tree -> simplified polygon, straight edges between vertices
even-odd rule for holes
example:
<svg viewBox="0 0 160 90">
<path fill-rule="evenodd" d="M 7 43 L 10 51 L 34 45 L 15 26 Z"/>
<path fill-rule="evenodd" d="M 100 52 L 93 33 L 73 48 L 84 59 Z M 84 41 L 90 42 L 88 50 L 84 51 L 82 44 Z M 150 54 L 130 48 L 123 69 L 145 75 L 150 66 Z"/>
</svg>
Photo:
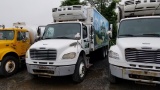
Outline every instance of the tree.
<svg viewBox="0 0 160 90">
<path fill-rule="evenodd" d="M 105 16 L 108 21 L 109 19 L 109 23 L 112 24 L 113 24 L 113 39 L 115 39 L 117 35 L 117 16 L 114 10 L 115 10 L 116 6 L 116 2 L 114 0 L 109 6 L 109 8 L 108 6 L 104 13 L 105 13 L 104 17 Z"/>
<path fill-rule="evenodd" d="M 93 7 L 94 5 L 96 9 L 108 20 L 110 24 L 113 24 L 113 39 L 115 39 L 117 35 L 117 31 L 116 33 L 117 30 L 117 26 L 116 25 L 117 21 L 116 23 L 117 19 L 117 16 L 115 12 L 116 4 L 117 3 L 121 0 L 113 0 L 111 3 L 111 0 L 86 0 L 89 1 L 89 4 L 90 2 Z"/>
<path fill-rule="evenodd" d="M 117 16 L 115 12 L 116 4 L 117 3 L 121 0 L 113 0 L 110 4 L 109 0 L 94 0 L 96 9 L 109 21 L 109 23 L 113 25 L 112 31 L 113 29 L 112 33 L 113 33 L 112 37 L 113 36 L 111 40 L 110 41 L 109 47 L 110 46 L 114 45 L 116 41 L 117 31 Z"/>
<path fill-rule="evenodd" d="M 80 0 L 64 0 L 66 1 L 62 1 L 61 6 L 65 6 L 74 5 L 86 5 L 87 4 L 86 1 L 80 2 Z"/>
</svg>

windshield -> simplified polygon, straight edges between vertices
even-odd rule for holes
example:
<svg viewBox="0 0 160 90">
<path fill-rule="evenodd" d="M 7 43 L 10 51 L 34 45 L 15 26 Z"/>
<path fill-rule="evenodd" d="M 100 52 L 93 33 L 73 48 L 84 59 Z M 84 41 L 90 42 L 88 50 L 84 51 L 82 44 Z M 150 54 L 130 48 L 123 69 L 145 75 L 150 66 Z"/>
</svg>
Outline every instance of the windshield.
<svg viewBox="0 0 160 90">
<path fill-rule="evenodd" d="M 80 33 L 81 27 L 79 23 L 61 23 L 59 24 L 51 24 L 47 26 L 46 25 L 45 31 L 43 37 L 43 39 L 74 39 L 76 34 L 79 33 Z"/>
<path fill-rule="evenodd" d="M 12 30 L 0 30 L 0 40 L 13 40 L 14 36 L 14 31 Z"/>
<path fill-rule="evenodd" d="M 160 19 L 158 18 L 149 18 L 151 19 L 143 18 L 144 19 L 140 18 L 142 19 L 137 19 L 131 20 L 131 19 L 129 20 L 125 20 L 121 22 L 119 30 L 119 36 L 117 37 L 159 37 L 160 35 Z"/>
</svg>

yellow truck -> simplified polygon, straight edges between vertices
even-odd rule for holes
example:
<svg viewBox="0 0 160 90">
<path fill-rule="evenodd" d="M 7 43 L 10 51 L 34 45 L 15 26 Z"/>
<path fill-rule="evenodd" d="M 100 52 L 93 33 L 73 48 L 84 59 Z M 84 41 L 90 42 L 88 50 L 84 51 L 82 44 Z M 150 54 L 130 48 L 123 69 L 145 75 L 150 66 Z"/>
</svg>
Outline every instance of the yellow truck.
<svg viewBox="0 0 160 90">
<path fill-rule="evenodd" d="M 34 43 L 34 39 L 35 40 L 37 36 L 36 31 L 30 28 L 24 28 L 25 24 L 23 23 L 14 23 L 15 28 L 5 28 L 5 26 L 3 25 L 1 25 L 0 32 L 0 75 L 6 76 L 10 76 L 16 73 L 20 67 L 21 67 L 23 62 L 25 62 L 25 56 L 26 52 L 32 43 Z"/>
</svg>

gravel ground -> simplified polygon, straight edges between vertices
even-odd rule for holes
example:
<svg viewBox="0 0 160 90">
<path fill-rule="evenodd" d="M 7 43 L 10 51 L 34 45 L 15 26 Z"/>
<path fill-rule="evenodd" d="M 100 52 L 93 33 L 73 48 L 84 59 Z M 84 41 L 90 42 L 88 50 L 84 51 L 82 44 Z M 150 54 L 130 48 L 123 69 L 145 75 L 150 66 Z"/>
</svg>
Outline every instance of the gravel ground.
<svg viewBox="0 0 160 90">
<path fill-rule="evenodd" d="M 24 68 L 17 73 L 17 74 L 7 78 L 5 77 L 0 76 L 0 90 L 158 90 L 160 89 L 160 85 L 155 85 L 157 86 L 151 85 L 147 85 L 137 84 L 132 81 L 122 80 L 120 80 L 120 83 L 116 84 L 110 84 L 107 78 L 108 78 L 107 69 L 108 71 L 108 66 L 107 59 L 101 60 L 94 58 L 96 60 L 92 60 L 93 62 L 93 66 L 87 71 L 87 75 L 85 79 L 82 83 L 78 84 L 74 84 L 71 79 L 71 76 L 60 77 L 44 78 L 32 78 L 28 73 L 26 69 L 27 68 Z"/>
</svg>

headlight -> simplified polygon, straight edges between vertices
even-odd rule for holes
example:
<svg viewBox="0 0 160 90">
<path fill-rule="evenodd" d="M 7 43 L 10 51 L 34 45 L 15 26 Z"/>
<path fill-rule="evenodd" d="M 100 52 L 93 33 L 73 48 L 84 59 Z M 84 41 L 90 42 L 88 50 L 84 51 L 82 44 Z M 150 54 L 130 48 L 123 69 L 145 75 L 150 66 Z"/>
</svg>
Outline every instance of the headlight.
<svg viewBox="0 0 160 90">
<path fill-rule="evenodd" d="M 76 54 L 75 52 L 71 52 L 71 53 L 64 54 L 62 58 L 63 59 L 71 59 L 75 58 Z"/>
<path fill-rule="evenodd" d="M 26 52 L 25 58 L 28 58 L 28 52 Z"/>
<path fill-rule="evenodd" d="M 111 51 L 109 51 L 109 56 L 110 58 L 119 59 L 119 54 L 115 52 Z"/>
</svg>

